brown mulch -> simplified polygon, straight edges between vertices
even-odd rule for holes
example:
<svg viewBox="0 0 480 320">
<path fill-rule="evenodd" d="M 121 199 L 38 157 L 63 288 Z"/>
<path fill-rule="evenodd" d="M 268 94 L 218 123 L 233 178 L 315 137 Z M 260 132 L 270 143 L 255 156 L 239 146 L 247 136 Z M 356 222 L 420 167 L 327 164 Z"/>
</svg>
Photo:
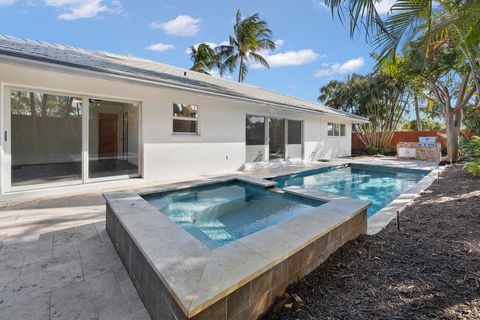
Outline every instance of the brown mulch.
<svg viewBox="0 0 480 320">
<path fill-rule="evenodd" d="M 397 231 L 396 221 L 392 221 L 385 230 L 374 236 L 363 236 L 348 243 L 331 256 L 326 262 L 300 282 L 290 286 L 283 299 L 279 299 L 261 319 L 441 319 L 480 319 L 480 178 L 474 178 L 463 171 L 460 164 L 445 170 L 439 179 L 401 214 L 401 231 Z"/>
</svg>

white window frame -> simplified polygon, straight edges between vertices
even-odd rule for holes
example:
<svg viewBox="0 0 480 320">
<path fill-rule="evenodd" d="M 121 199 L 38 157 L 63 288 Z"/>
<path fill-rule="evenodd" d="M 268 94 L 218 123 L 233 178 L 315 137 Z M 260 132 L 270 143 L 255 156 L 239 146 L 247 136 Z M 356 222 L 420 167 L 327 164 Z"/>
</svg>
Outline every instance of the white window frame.
<svg viewBox="0 0 480 320">
<path fill-rule="evenodd" d="M 327 136 L 330 137 L 346 137 L 346 125 L 342 123 L 331 122 L 327 122 Z M 330 127 L 330 125 L 332 126 L 332 131 L 330 135 L 329 125 Z M 342 125 L 344 128 L 344 133 L 342 136 L 342 129 L 341 131 Z M 337 132 L 337 128 L 338 130 L 338 134 L 336 134 Z"/>
<path fill-rule="evenodd" d="M 172 119 L 171 125 L 172 123 L 172 129 L 171 131 L 173 136 L 200 136 L 200 107 L 198 104 L 190 103 L 186 103 L 172 102 L 172 107 L 171 111 Z M 174 104 L 195 106 L 197 108 L 196 112 L 197 116 L 196 118 L 186 117 L 174 116 L 173 111 Z M 196 132 L 175 132 L 174 129 L 173 124 L 174 120 L 196 121 Z"/>
</svg>

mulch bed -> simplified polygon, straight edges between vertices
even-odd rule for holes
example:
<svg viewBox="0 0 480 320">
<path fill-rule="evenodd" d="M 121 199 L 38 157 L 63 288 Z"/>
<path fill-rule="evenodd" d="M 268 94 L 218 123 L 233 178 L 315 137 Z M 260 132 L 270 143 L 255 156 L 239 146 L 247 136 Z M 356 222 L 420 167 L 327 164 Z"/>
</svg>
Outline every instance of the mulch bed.
<svg viewBox="0 0 480 320">
<path fill-rule="evenodd" d="M 480 319 L 480 178 L 474 178 L 463 171 L 461 165 L 456 165 L 445 170 L 439 179 L 401 214 L 401 231 L 397 231 L 396 221 L 392 221 L 385 230 L 374 236 L 362 236 L 348 243 L 331 256 L 326 262 L 300 282 L 290 286 L 283 298 L 278 300 L 261 319 L 433 319 Z"/>
</svg>

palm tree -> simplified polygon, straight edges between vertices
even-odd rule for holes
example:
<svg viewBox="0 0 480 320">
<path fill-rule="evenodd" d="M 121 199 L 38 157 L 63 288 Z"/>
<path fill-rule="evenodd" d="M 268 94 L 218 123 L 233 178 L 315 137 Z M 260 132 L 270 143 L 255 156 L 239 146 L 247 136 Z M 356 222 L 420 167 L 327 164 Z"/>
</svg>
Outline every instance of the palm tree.
<svg viewBox="0 0 480 320">
<path fill-rule="evenodd" d="M 223 61 L 224 67 L 228 69 L 231 74 L 239 64 L 238 82 L 242 82 L 248 71 L 247 63 L 250 59 L 268 68 L 270 67 L 266 59 L 260 53 L 267 50 L 274 50 L 277 46 L 271 39 L 272 32 L 268 27 L 266 21 L 261 19 L 258 13 L 242 19 L 239 9 L 236 15 L 236 22 L 234 26 L 234 35 L 229 37 L 229 44 L 220 46 L 216 48 L 219 56 Z"/>
<path fill-rule="evenodd" d="M 219 68 L 221 72 L 222 68 L 220 63 L 219 58 L 214 49 L 209 46 L 207 43 L 202 43 L 197 46 L 196 49 L 194 45 L 190 47 L 190 55 L 192 62 L 193 60 L 193 65 L 190 70 L 206 74 L 210 74 L 211 70 L 215 67 Z"/>
<path fill-rule="evenodd" d="M 350 35 L 353 36 L 356 31 L 363 27 L 366 32 L 368 38 L 372 38 L 374 46 L 379 50 L 378 58 L 379 64 L 386 62 L 395 62 L 396 55 L 399 47 L 418 37 L 420 32 L 431 36 L 425 38 L 425 49 L 432 43 L 427 40 L 437 37 L 444 37 L 448 32 L 461 34 L 458 40 L 463 54 L 469 63 L 472 71 L 478 94 L 480 95 L 480 68 L 478 64 L 480 35 L 480 30 L 478 26 L 478 16 L 480 12 L 480 0 L 396 0 L 390 10 L 390 14 L 386 19 L 382 19 L 375 6 L 380 0 L 324 0 L 326 6 L 343 21 L 348 15 L 350 24 Z M 448 12 L 448 19 L 444 19 L 441 27 L 434 30 L 430 29 L 434 18 L 434 13 L 440 11 Z"/>
<path fill-rule="evenodd" d="M 389 71 L 395 71 L 398 66 L 395 60 L 396 53 L 398 48 L 413 43 L 417 43 L 420 49 L 416 55 L 412 55 L 412 59 L 425 60 L 426 71 L 434 69 L 432 62 L 439 58 L 441 50 L 447 48 L 457 50 L 462 56 L 461 62 L 466 62 L 469 68 L 443 70 L 452 77 L 457 86 L 452 93 L 438 77 L 428 80 L 427 84 L 438 97 L 441 103 L 447 129 L 447 148 L 449 161 L 456 161 L 458 157 L 458 140 L 463 110 L 468 104 L 474 93 L 468 83 L 472 82 L 478 96 L 480 96 L 480 28 L 478 28 L 478 17 L 480 13 L 480 0 L 395 0 L 389 16 L 383 21 L 375 9 L 376 0 L 350 0 L 346 6 L 347 0 L 323 0 L 342 20 L 347 14 L 350 18 L 350 26 L 351 35 L 363 25 L 369 35 L 373 30 L 373 42 L 379 52 L 377 66 L 388 66 Z M 455 107 L 451 108 L 453 92 L 458 93 L 455 99 Z M 480 102 L 476 105 L 480 109 Z"/>
</svg>

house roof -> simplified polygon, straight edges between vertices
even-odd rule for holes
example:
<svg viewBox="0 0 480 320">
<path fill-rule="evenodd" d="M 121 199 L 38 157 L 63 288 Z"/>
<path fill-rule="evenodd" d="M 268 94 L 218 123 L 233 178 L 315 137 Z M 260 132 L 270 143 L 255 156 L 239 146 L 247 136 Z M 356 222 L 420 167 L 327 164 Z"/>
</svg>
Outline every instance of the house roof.
<svg viewBox="0 0 480 320">
<path fill-rule="evenodd" d="M 362 117 L 327 107 L 321 104 L 311 102 L 258 87 L 237 82 L 180 68 L 150 60 L 131 56 L 119 55 L 107 52 L 83 49 L 41 41 L 31 40 L 4 35 L 0 35 L 0 55 L 20 58 L 93 71 L 115 75 L 119 75 L 133 79 L 153 81 L 159 84 L 172 85 L 187 89 L 201 90 L 208 93 L 227 96 L 240 99 L 246 99 L 288 108 L 301 109 L 307 111 L 318 112 L 334 116 L 347 117 L 353 122 L 364 122 L 368 120 Z"/>
</svg>

